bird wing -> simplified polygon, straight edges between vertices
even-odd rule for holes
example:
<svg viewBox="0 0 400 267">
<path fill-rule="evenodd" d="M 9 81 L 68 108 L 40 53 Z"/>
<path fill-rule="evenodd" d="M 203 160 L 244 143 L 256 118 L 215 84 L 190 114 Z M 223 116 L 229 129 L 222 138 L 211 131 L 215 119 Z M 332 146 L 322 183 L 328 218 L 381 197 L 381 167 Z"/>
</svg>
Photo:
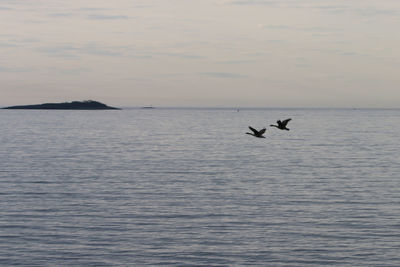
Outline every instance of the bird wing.
<svg viewBox="0 0 400 267">
<path fill-rule="evenodd" d="M 258 131 L 250 126 L 249 125 L 249 129 L 252 131 L 253 131 L 254 134 L 258 134 Z"/>
<path fill-rule="evenodd" d="M 291 119 L 290 117 L 289 119 L 287 119 L 283 121 L 282 122 L 282 123 L 285 127 L 287 124 Z"/>
<path fill-rule="evenodd" d="M 266 129 L 267 128 L 264 128 L 260 130 L 259 133 L 261 135 L 265 133 Z"/>
</svg>

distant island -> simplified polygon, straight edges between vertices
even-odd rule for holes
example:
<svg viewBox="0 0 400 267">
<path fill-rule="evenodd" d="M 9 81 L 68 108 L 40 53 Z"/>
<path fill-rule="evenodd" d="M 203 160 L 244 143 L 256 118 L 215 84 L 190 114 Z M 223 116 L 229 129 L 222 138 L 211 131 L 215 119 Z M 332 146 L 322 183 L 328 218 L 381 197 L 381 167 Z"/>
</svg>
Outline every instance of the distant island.
<svg viewBox="0 0 400 267">
<path fill-rule="evenodd" d="M 117 110 L 120 108 L 111 107 L 99 102 L 91 100 L 86 100 L 88 101 L 78 101 L 59 103 L 47 103 L 34 105 L 30 105 L 14 106 L 6 107 L 3 109 L 39 109 L 60 110 L 107 110 L 111 109 L 113 110 Z"/>
</svg>

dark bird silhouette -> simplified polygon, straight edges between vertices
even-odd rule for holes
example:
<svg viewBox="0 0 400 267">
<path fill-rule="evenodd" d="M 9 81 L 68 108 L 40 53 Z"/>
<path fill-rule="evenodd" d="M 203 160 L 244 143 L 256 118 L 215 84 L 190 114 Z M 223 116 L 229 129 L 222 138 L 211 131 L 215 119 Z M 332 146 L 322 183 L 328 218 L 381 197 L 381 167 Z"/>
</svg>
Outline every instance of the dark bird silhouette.
<svg viewBox="0 0 400 267">
<path fill-rule="evenodd" d="M 264 128 L 259 131 L 255 129 L 250 126 L 249 127 L 249 128 L 253 133 L 246 132 L 246 134 L 252 135 L 252 136 L 260 138 L 266 138 L 262 135 L 265 133 L 266 129 L 267 128 Z"/>
<path fill-rule="evenodd" d="M 277 123 L 279 125 L 270 125 L 271 127 L 275 127 L 282 130 L 289 130 L 287 131 L 291 130 L 286 127 L 286 126 L 291 119 L 290 117 L 289 119 L 283 120 L 285 121 L 278 120 Z"/>
</svg>

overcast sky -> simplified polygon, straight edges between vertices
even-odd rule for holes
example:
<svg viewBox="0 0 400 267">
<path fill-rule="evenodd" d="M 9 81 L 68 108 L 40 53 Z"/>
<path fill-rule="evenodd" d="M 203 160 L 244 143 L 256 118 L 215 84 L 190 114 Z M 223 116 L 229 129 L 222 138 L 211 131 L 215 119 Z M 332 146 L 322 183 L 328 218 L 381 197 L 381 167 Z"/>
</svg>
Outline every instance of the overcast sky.
<svg viewBox="0 0 400 267">
<path fill-rule="evenodd" d="M 115 106 L 194 106 L 253 107 L 400 107 L 400 0 L 134 0 L 0 0 L 0 106 L 93 99 Z"/>
</svg>

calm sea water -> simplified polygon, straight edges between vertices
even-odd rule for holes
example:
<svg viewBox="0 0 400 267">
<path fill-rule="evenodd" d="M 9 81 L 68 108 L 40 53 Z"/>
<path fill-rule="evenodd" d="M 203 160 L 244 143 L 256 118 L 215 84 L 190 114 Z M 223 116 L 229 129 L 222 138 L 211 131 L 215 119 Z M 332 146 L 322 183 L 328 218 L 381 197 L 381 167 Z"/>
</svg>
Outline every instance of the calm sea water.
<svg viewBox="0 0 400 267">
<path fill-rule="evenodd" d="M 129 109 L 118 111 L 48 111 L 0 110 L 0 265 L 19 266 L 129 266 L 258 266 L 400 266 L 400 110 L 261 109 L 257 110 L 210 109 Z M 245 134 L 248 124 L 258 129 L 288 117 L 292 118 L 287 132 L 268 127 L 265 139 L 259 139 Z"/>
</svg>

